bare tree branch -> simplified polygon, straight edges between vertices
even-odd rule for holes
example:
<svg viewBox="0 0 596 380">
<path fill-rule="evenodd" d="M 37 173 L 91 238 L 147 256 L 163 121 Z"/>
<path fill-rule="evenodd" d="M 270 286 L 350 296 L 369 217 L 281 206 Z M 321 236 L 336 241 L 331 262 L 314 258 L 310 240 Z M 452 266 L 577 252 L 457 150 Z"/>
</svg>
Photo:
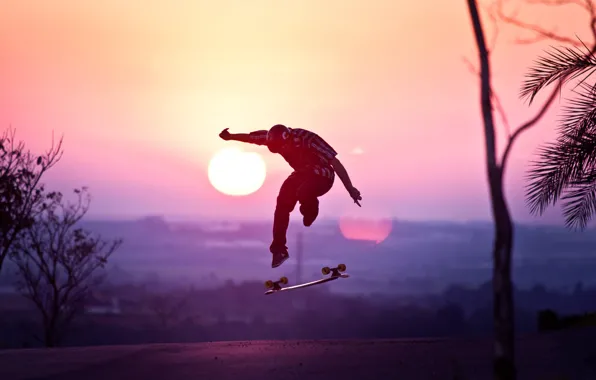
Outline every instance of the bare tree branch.
<svg viewBox="0 0 596 380">
<path fill-rule="evenodd" d="M 480 75 L 480 72 L 466 56 L 462 57 L 462 60 L 468 69 L 469 72 L 475 75 Z"/>
<path fill-rule="evenodd" d="M 26 150 L 23 142 L 16 142 L 16 131 L 10 127 L 0 138 L 0 272 L 3 265 L 4 259 L 9 255 L 12 245 L 20 232 L 28 228 L 35 216 L 36 204 L 41 200 L 40 195 L 43 190 L 43 186 L 40 182 L 45 173 L 57 163 L 62 158 L 62 138 L 56 145 L 53 135 L 51 147 L 42 156 L 37 156 Z"/>
<path fill-rule="evenodd" d="M 486 11 L 487 15 L 491 22 L 492 28 L 493 29 L 492 34 L 490 41 L 487 45 L 487 50 L 489 54 L 493 53 L 496 47 L 499 33 L 499 28 L 496 15 L 493 9 L 497 6 L 494 2 L 486 6 Z"/>
<path fill-rule="evenodd" d="M 536 36 L 524 38 L 520 37 L 516 38 L 514 42 L 520 45 L 528 45 L 536 43 L 543 41 L 552 40 L 558 40 L 556 41 L 567 43 L 577 47 L 581 46 L 581 42 L 574 39 L 568 38 L 556 38 L 548 36 L 541 34 L 537 34 Z"/>
<path fill-rule="evenodd" d="M 494 90 L 495 89 L 491 89 L 492 98 L 494 102 L 494 105 L 505 127 L 507 135 L 510 137 L 511 135 L 511 129 L 506 113 L 499 96 L 498 96 Z"/>
<path fill-rule="evenodd" d="M 590 25 L 592 33 L 593 39 L 593 43 L 596 44 L 596 9 L 594 6 L 593 2 L 590 0 L 584 0 L 587 4 L 588 11 L 590 12 L 591 17 L 591 21 Z"/>
<path fill-rule="evenodd" d="M 571 45 L 577 47 L 581 47 L 581 42 L 574 38 L 558 34 L 556 30 L 549 30 L 537 25 L 522 21 L 513 15 L 506 15 L 503 10 L 503 0 L 496 0 L 493 7 L 496 17 L 508 24 L 513 25 L 523 30 L 532 32 L 535 36 L 524 38 L 517 38 L 515 42 L 519 44 L 530 44 L 547 40 L 555 41 Z M 526 0 L 527 3 L 532 5 L 555 6 L 560 6 L 572 4 L 580 5 L 584 9 L 588 11 L 591 18 L 591 22 L 593 35 L 596 41 L 596 33 L 595 24 L 596 26 L 595 16 L 592 3 L 588 0 L 583 1 L 579 0 Z"/>
<path fill-rule="evenodd" d="M 516 43 L 526 45 L 548 40 L 557 41 L 563 43 L 572 45 L 577 47 L 581 47 L 581 42 L 575 39 L 558 35 L 553 31 L 539 30 L 534 30 L 537 34 L 531 38 L 522 38 L 520 37 L 515 40 Z M 522 27 L 524 26 L 518 25 Z"/>
<path fill-rule="evenodd" d="M 577 5 L 587 10 L 589 10 L 589 5 L 591 1 L 589 0 L 526 0 L 527 3 L 532 4 L 537 4 L 551 6 L 562 6 L 566 5 L 573 4 Z"/>
<path fill-rule="evenodd" d="M 122 244 L 120 239 L 111 242 L 103 241 L 100 236 L 94 237 L 90 232 L 76 227 L 88 210 L 90 199 L 85 188 L 75 191 L 77 202 L 69 203 L 63 200 L 62 194 L 57 192 L 42 193 L 43 202 L 39 202 L 35 220 L 31 227 L 19 235 L 13 249 L 19 251 L 11 257 L 18 267 L 20 279 L 17 285 L 23 294 L 32 301 L 41 314 L 44 332 L 44 343 L 48 346 L 54 346 L 59 343 L 71 322 L 81 310 L 91 287 L 97 283 L 96 272 L 106 264 L 108 257 Z"/>
<path fill-rule="evenodd" d="M 509 139 L 502 157 L 500 165 L 504 174 L 506 165 L 509 155 L 514 143 L 519 136 L 525 131 L 534 126 L 537 122 L 541 120 L 544 115 L 548 110 L 554 100 L 561 89 L 563 84 L 563 79 L 560 79 L 555 89 L 551 93 L 551 94 L 542 106 L 535 116 L 517 128 L 513 134 Z"/>
</svg>

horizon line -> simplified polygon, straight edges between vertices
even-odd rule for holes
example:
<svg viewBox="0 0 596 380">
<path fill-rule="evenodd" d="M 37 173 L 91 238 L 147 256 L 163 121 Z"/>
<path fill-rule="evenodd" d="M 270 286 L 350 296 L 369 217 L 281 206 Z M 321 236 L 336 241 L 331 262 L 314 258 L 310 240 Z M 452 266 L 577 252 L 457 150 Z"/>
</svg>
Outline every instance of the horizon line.
<svg viewBox="0 0 596 380">
<path fill-rule="evenodd" d="M 203 223 L 207 222 L 226 223 L 272 223 L 272 219 L 268 217 L 255 217 L 251 218 L 247 217 L 228 218 L 197 215 L 187 215 L 165 214 L 148 213 L 141 215 L 120 215 L 112 214 L 96 215 L 85 217 L 86 221 L 97 222 L 137 222 L 153 218 L 162 219 L 168 223 Z M 385 220 L 389 219 L 393 222 L 401 222 L 413 224 L 456 224 L 460 225 L 473 224 L 480 224 L 493 225 L 494 221 L 487 219 L 468 219 L 464 220 L 458 219 L 434 219 L 430 218 L 426 219 L 404 218 L 400 218 L 396 216 L 388 218 L 380 218 Z M 545 222 L 513 221 L 514 225 L 522 226 L 543 227 L 555 227 L 566 228 L 564 224 L 553 222 Z M 339 216 L 331 217 L 328 216 L 318 219 L 319 223 L 336 223 L 340 218 Z M 362 219 L 369 219 L 366 216 Z M 589 226 L 586 230 L 592 229 Z M 296 221 L 291 219 L 290 222 Z"/>
</svg>

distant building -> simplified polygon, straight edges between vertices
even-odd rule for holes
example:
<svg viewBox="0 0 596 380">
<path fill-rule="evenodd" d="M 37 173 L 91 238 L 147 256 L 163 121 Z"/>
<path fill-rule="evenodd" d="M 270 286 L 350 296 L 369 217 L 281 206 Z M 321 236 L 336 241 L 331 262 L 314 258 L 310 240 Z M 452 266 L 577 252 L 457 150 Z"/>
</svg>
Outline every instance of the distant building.
<svg viewBox="0 0 596 380">
<path fill-rule="evenodd" d="M 118 297 L 112 297 L 111 302 L 107 302 L 99 300 L 93 297 L 85 308 L 85 313 L 88 314 L 100 315 L 111 314 L 120 315 L 121 313 L 120 305 Z"/>
</svg>

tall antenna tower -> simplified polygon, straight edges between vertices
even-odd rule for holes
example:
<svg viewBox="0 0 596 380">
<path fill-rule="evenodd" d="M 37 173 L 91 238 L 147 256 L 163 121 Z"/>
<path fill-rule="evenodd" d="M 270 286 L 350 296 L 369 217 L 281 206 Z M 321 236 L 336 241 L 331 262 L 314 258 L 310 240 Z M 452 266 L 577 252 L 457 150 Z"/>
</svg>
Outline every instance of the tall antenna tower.
<svg viewBox="0 0 596 380">
<path fill-rule="evenodd" d="M 296 283 L 301 285 L 302 281 L 302 268 L 303 262 L 302 264 L 303 254 L 303 236 L 302 232 L 298 232 L 297 235 L 297 245 L 296 250 L 297 254 L 296 267 Z"/>
</svg>

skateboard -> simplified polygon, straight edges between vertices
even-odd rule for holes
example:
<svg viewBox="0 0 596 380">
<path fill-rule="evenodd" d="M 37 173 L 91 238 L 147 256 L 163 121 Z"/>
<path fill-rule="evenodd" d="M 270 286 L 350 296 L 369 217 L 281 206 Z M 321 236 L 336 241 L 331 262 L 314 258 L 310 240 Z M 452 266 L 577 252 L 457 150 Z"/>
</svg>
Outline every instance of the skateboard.
<svg viewBox="0 0 596 380">
<path fill-rule="evenodd" d="M 327 275 L 331 274 L 331 276 L 327 277 L 317 280 L 309 282 L 288 287 L 283 287 L 279 284 L 287 285 L 288 281 L 287 277 L 281 277 L 280 280 L 274 282 L 274 281 L 269 280 L 265 282 L 265 286 L 268 290 L 264 293 L 267 295 L 282 291 L 294 290 L 297 289 L 311 286 L 335 280 L 339 278 L 347 278 L 350 276 L 348 274 L 340 273 L 346 270 L 346 264 L 339 264 L 336 268 L 323 267 L 321 271 L 322 271 L 323 275 Z"/>
</svg>

